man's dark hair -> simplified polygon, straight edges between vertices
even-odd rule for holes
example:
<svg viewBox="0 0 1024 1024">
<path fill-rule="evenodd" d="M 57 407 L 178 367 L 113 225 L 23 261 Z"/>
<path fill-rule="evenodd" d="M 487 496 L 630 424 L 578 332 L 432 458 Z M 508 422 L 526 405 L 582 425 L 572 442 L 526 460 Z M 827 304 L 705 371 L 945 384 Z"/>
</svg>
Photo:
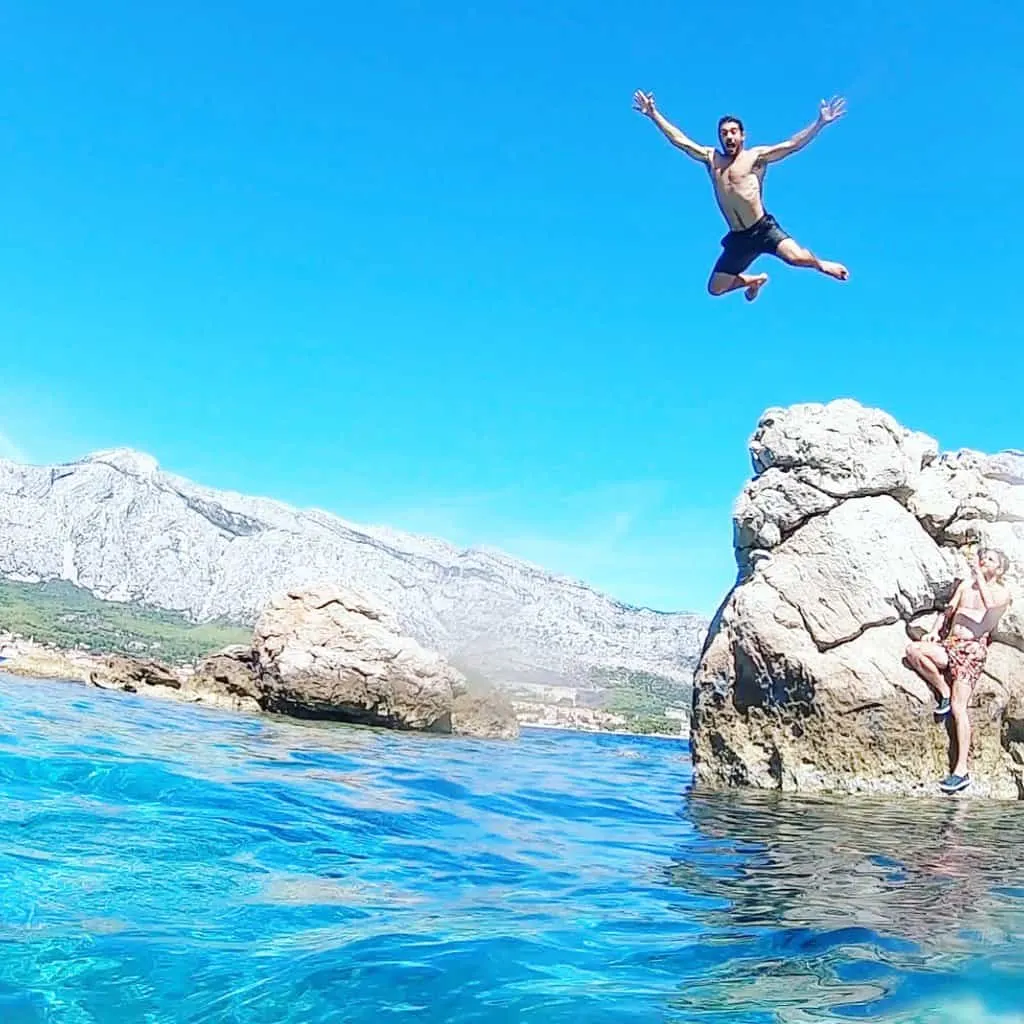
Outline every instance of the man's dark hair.
<svg viewBox="0 0 1024 1024">
<path fill-rule="evenodd" d="M 728 123 L 733 123 L 737 124 L 742 134 L 746 132 L 742 121 L 738 117 L 731 115 L 725 115 L 719 119 L 718 126 L 719 134 L 723 126 Z"/>
</svg>

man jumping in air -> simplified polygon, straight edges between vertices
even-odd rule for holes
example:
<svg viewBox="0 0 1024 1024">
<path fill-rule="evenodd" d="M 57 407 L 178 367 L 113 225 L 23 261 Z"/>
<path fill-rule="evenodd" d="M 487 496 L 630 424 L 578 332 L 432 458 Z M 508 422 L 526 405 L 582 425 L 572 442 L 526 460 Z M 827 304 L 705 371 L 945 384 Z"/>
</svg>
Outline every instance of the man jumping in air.
<svg viewBox="0 0 1024 1024">
<path fill-rule="evenodd" d="M 818 120 L 786 141 L 775 145 L 746 148 L 744 127 L 739 118 L 730 115 L 720 119 L 718 129 L 723 152 L 695 143 L 662 116 L 656 108 L 653 94 L 639 91 L 634 94 L 634 109 L 651 119 L 672 144 L 694 159 L 706 165 L 713 182 L 718 204 L 731 230 L 722 240 L 723 252 L 714 266 L 707 289 L 715 297 L 742 288 L 748 301 L 753 301 L 768 280 L 768 274 L 751 275 L 744 272 L 760 254 L 773 254 L 792 266 L 812 268 L 839 280 L 847 281 L 848 271 L 842 264 L 819 259 L 789 236 L 764 209 L 762 191 L 766 167 L 802 149 L 827 125 L 839 119 L 845 111 L 845 102 L 840 98 L 821 102 Z"/>
</svg>

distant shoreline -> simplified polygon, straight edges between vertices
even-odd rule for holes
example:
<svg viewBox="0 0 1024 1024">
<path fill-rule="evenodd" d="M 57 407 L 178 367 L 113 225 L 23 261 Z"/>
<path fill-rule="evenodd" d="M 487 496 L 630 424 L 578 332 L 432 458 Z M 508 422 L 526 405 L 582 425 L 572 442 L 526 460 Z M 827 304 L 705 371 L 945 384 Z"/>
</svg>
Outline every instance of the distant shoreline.
<svg viewBox="0 0 1024 1024">
<path fill-rule="evenodd" d="M 256 709 L 242 702 L 211 693 L 189 692 L 187 685 L 193 673 L 181 666 L 165 666 L 165 674 L 175 677 L 158 680 L 162 685 L 148 685 L 142 676 L 136 679 L 130 670 L 124 679 L 119 678 L 133 665 L 156 667 L 156 663 L 135 656 L 78 649 L 63 649 L 54 645 L 42 644 L 20 637 L 0 634 L 0 673 L 20 680 L 42 680 L 137 692 L 144 695 L 175 699 L 183 703 L 201 703 L 238 711 L 252 711 Z M 578 727 L 572 721 L 548 722 L 527 721 L 517 715 L 519 730 L 529 729 L 580 734 L 640 737 L 648 736 L 664 740 L 680 740 L 689 743 L 689 733 L 633 730 L 619 726 L 607 728 Z M 110 660 L 121 663 L 111 679 L 106 663 Z"/>
<path fill-rule="evenodd" d="M 519 722 L 521 730 L 559 731 L 577 734 L 625 736 L 643 738 L 647 737 L 682 741 L 689 742 L 689 735 L 681 733 L 636 732 L 625 730 L 585 729 L 576 729 L 563 725 L 529 723 Z"/>
</svg>

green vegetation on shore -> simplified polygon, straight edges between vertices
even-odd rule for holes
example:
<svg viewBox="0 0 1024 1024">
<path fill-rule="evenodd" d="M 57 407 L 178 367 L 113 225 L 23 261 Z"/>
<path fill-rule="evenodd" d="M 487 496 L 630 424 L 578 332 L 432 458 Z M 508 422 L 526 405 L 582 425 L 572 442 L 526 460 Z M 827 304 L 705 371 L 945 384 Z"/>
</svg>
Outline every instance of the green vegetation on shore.
<svg viewBox="0 0 1024 1024">
<path fill-rule="evenodd" d="M 643 733 L 679 733 L 680 721 L 666 717 L 667 708 L 682 708 L 689 710 L 692 698 L 691 688 L 651 672 L 621 670 L 596 670 L 591 678 L 604 690 L 601 709 L 625 717 L 632 731 Z"/>
<path fill-rule="evenodd" d="M 87 591 L 64 581 L 26 583 L 0 579 L 0 631 L 19 634 L 38 642 L 63 648 L 84 647 L 97 652 L 151 656 L 168 663 L 187 663 L 205 654 L 231 644 L 250 643 L 252 630 L 227 622 L 194 624 L 181 615 L 136 604 L 100 600 Z"/>
</svg>

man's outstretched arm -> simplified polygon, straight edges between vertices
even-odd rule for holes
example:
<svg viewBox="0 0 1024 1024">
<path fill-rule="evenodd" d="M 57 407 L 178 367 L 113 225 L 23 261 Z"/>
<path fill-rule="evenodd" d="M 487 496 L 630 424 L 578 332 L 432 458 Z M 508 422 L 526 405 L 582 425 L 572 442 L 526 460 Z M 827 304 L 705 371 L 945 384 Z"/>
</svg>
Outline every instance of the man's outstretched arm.
<svg viewBox="0 0 1024 1024">
<path fill-rule="evenodd" d="M 821 101 L 819 115 L 815 122 L 784 142 L 768 146 L 754 147 L 759 160 L 764 163 L 776 162 L 801 150 L 827 125 L 839 119 L 845 112 L 845 101 L 838 96 L 829 101 Z"/>
<path fill-rule="evenodd" d="M 666 120 L 656 108 L 653 93 L 645 93 L 641 91 L 637 91 L 634 96 L 634 109 L 651 119 L 671 143 L 691 157 L 707 164 L 713 151 L 710 147 L 700 145 L 689 138 L 679 129 Z"/>
</svg>

